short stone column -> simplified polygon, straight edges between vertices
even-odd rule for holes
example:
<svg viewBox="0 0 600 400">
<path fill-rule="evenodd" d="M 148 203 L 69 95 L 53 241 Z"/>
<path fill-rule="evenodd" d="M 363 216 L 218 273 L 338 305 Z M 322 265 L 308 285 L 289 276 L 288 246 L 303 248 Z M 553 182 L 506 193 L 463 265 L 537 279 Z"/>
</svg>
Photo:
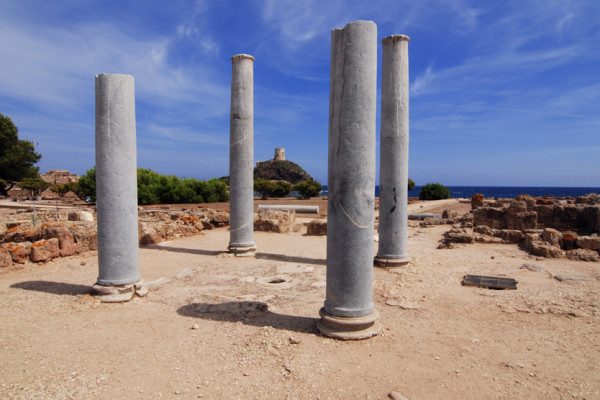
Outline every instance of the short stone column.
<svg viewBox="0 0 600 400">
<path fill-rule="evenodd" d="M 379 241 L 378 252 L 375 258 L 375 265 L 386 267 L 407 265 L 409 261 L 407 254 L 407 236 L 408 166 L 409 128 L 409 100 L 408 47 L 409 37 L 402 35 L 393 35 L 382 40 L 383 49 L 381 115 L 380 154 L 380 186 L 379 209 Z"/>
<path fill-rule="evenodd" d="M 228 249 L 236 255 L 253 255 L 256 249 L 254 241 L 253 172 L 254 165 L 253 158 L 253 65 L 254 59 L 251 55 L 240 54 L 232 57 L 231 109 L 230 114 L 230 241 Z"/>
<path fill-rule="evenodd" d="M 131 75 L 113 74 L 100 74 L 95 77 L 96 103 L 96 127 L 95 131 L 96 161 L 96 180 L 99 277 L 93 288 L 104 302 L 117 302 L 130 300 L 137 291 L 144 293 L 140 278 L 138 260 L 138 234 L 136 138 L 134 79 Z"/>
<path fill-rule="evenodd" d="M 340 339 L 364 339 L 376 335 L 381 329 L 372 298 L 374 238 L 375 143 L 376 119 L 377 37 L 377 26 L 371 21 L 357 21 L 332 31 L 330 93 L 328 182 L 328 203 L 326 299 L 320 313 L 321 319 L 316 326 L 324 335 Z"/>
</svg>

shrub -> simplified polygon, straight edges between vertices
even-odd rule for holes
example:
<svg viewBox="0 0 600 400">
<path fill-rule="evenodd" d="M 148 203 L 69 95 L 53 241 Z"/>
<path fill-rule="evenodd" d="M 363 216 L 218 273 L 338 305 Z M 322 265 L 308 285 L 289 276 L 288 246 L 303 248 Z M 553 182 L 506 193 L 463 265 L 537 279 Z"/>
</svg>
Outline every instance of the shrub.
<svg viewBox="0 0 600 400">
<path fill-rule="evenodd" d="M 419 200 L 433 200 L 446 199 L 450 198 L 450 192 L 448 188 L 438 183 L 428 183 L 422 187 L 419 193 Z"/>
<path fill-rule="evenodd" d="M 318 196 L 322 189 L 322 185 L 318 182 L 311 179 L 310 180 L 306 180 L 300 183 L 293 186 L 293 190 L 297 191 L 301 194 L 304 199 L 308 199 L 312 197 Z"/>
<path fill-rule="evenodd" d="M 413 180 L 409 179 L 408 180 L 408 191 L 412 191 L 413 190 L 415 186 L 415 182 Z"/>
<path fill-rule="evenodd" d="M 217 179 L 213 179 L 206 181 L 190 178 L 179 178 L 175 176 L 168 176 L 159 174 L 149 169 L 137 168 L 137 184 L 138 204 L 141 205 L 175 203 L 199 203 L 225 201 L 229 200 L 228 187 L 226 183 Z M 80 186 L 84 195 L 92 201 L 96 201 L 95 174 L 95 168 L 90 169 L 86 175 L 82 176 L 79 181 Z"/>
<path fill-rule="evenodd" d="M 260 193 L 261 199 L 265 200 L 269 197 L 283 197 L 290 193 L 291 189 L 291 185 L 284 181 L 272 181 L 260 178 L 254 179 L 254 191 Z"/>
</svg>

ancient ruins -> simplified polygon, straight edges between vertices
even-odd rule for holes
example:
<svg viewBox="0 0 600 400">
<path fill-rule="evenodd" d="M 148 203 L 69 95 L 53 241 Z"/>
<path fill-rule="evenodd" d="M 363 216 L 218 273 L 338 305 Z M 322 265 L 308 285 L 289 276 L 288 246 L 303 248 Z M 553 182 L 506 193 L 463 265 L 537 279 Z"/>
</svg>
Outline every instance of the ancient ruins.
<svg viewBox="0 0 600 400">
<path fill-rule="evenodd" d="M 375 258 L 375 266 L 399 266 L 406 265 L 409 261 L 407 253 L 407 230 L 408 172 L 409 124 L 409 88 L 408 65 L 408 43 L 410 39 L 403 35 L 393 35 L 382 40 L 383 50 L 380 149 L 380 185 L 379 208 L 379 241 L 378 252 Z"/>
<path fill-rule="evenodd" d="M 600 196 L 595 194 L 573 198 L 558 198 L 552 197 L 534 198 L 527 195 L 519 195 L 516 199 L 496 200 L 485 200 L 483 195 L 473 195 L 471 214 L 464 216 L 445 215 L 447 221 L 455 225 L 445 236 L 442 247 L 452 246 L 453 243 L 470 243 L 477 242 L 492 243 L 496 242 L 520 244 L 532 254 L 537 256 L 558 258 L 563 257 L 576 260 L 591 261 L 599 261 L 600 255 Z"/>
<path fill-rule="evenodd" d="M 378 320 L 378 313 L 374 308 L 372 289 L 373 280 L 375 159 L 377 51 L 377 26 L 371 21 L 357 21 L 332 31 L 330 93 L 328 188 L 327 266 L 326 297 L 318 328 L 324 335 L 342 339 L 362 339 L 372 337 L 382 330 Z"/>
<path fill-rule="evenodd" d="M 231 107 L 230 116 L 230 204 L 231 215 L 229 251 L 237 255 L 253 255 L 256 250 L 253 234 L 253 196 L 254 192 L 253 185 L 254 144 L 253 137 L 253 67 L 254 57 L 247 55 L 241 54 L 232 57 Z"/>
<path fill-rule="evenodd" d="M 144 293 L 139 272 L 138 257 L 137 169 L 134 80 L 131 75 L 109 74 L 96 75 L 96 181 L 98 224 L 98 250 L 99 274 L 97 283 L 92 287 L 104 301 L 116 302 L 130 300 L 136 292 Z"/>
</svg>

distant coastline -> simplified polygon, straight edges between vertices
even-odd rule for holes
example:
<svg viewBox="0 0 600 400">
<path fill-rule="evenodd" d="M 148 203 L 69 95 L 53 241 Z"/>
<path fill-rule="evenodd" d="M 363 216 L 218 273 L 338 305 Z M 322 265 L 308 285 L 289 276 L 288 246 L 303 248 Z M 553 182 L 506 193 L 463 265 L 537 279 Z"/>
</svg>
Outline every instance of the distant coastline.
<svg viewBox="0 0 600 400">
<path fill-rule="evenodd" d="M 600 194 L 600 187 L 520 187 L 498 186 L 447 186 L 450 191 L 452 198 L 471 198 L 474 193 L 478 193 L 482 194 L 487 198 L 514 198 L 521 194 L 526 194 L 535 197 L 551 196 L 560 197 L 577 197 L 591 193 L 595 193 Z M 416 186 L 413 190 L 408 192 L 408 197 L 418 197 L 421 186 Z M 326 196 L 328 192 L 325 184 L 321 195 Z M 379 186 L 376 186 L 375 196 L 379 198 Z"/>
</svg>

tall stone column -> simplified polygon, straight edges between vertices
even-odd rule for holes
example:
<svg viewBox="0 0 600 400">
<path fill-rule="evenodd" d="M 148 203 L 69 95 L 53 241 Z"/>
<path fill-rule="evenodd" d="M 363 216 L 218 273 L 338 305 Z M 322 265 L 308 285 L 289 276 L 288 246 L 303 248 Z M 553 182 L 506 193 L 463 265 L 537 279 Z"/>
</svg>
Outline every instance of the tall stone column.
<svg viewBox="0 0 600 400">
<path fill-rule="evenodd" d="M 409 37 L 404 35 L 393 35 L 382 40 L 383 50 L 382 81 L 381 112 L 380 161 L 379 233 L 379 243 L 378 252 L 375 258 L 375 265 L 384 267 L 400 266 L 408 264 L 409 260 L 407 253 L 407 240 L 408 162 L 409 132 L 409 80 L 408 47 Z"/>
<path fill-rule="evenodd" d="M 253 155 L 253 65 L 254 59 L 251 55 L 240 54 L 232 57 L 231 109 L 230 117 L 230 241 L 228 249 L 236 255 L 253 255 L 256 249 L 253 236 L 254 232 L 253 185 L 253 170 L 254 166 Z"/>
<path fill-rule="evenodd" d="M 96 103 L 96 131 L 95 135 L 96 157 L 96 176 L 99 277 L 93 288 L 103 301 L 108 302 L 128 301 L 137 290 L 142 290 L 138 262 L 138 229 L 135 100 L 134 87 L 134 79 L 131 75 L 113 74 L 100 74 L 95 77 Z"/>
<path fill-rule="evenodd" d="M 324 335 L 340 339 L 364 339 L 376 335 L 381 329 L 372 298 L 374 237 L 375 143 L 376 119 L 377 27 L 372 21 L 356 21 L 332 32 L 330 92 L 328 192 L 327 267 L 326 299 L 320 312 L 321 320 L 317 323 L 318 328 Z"/>
</svg>

